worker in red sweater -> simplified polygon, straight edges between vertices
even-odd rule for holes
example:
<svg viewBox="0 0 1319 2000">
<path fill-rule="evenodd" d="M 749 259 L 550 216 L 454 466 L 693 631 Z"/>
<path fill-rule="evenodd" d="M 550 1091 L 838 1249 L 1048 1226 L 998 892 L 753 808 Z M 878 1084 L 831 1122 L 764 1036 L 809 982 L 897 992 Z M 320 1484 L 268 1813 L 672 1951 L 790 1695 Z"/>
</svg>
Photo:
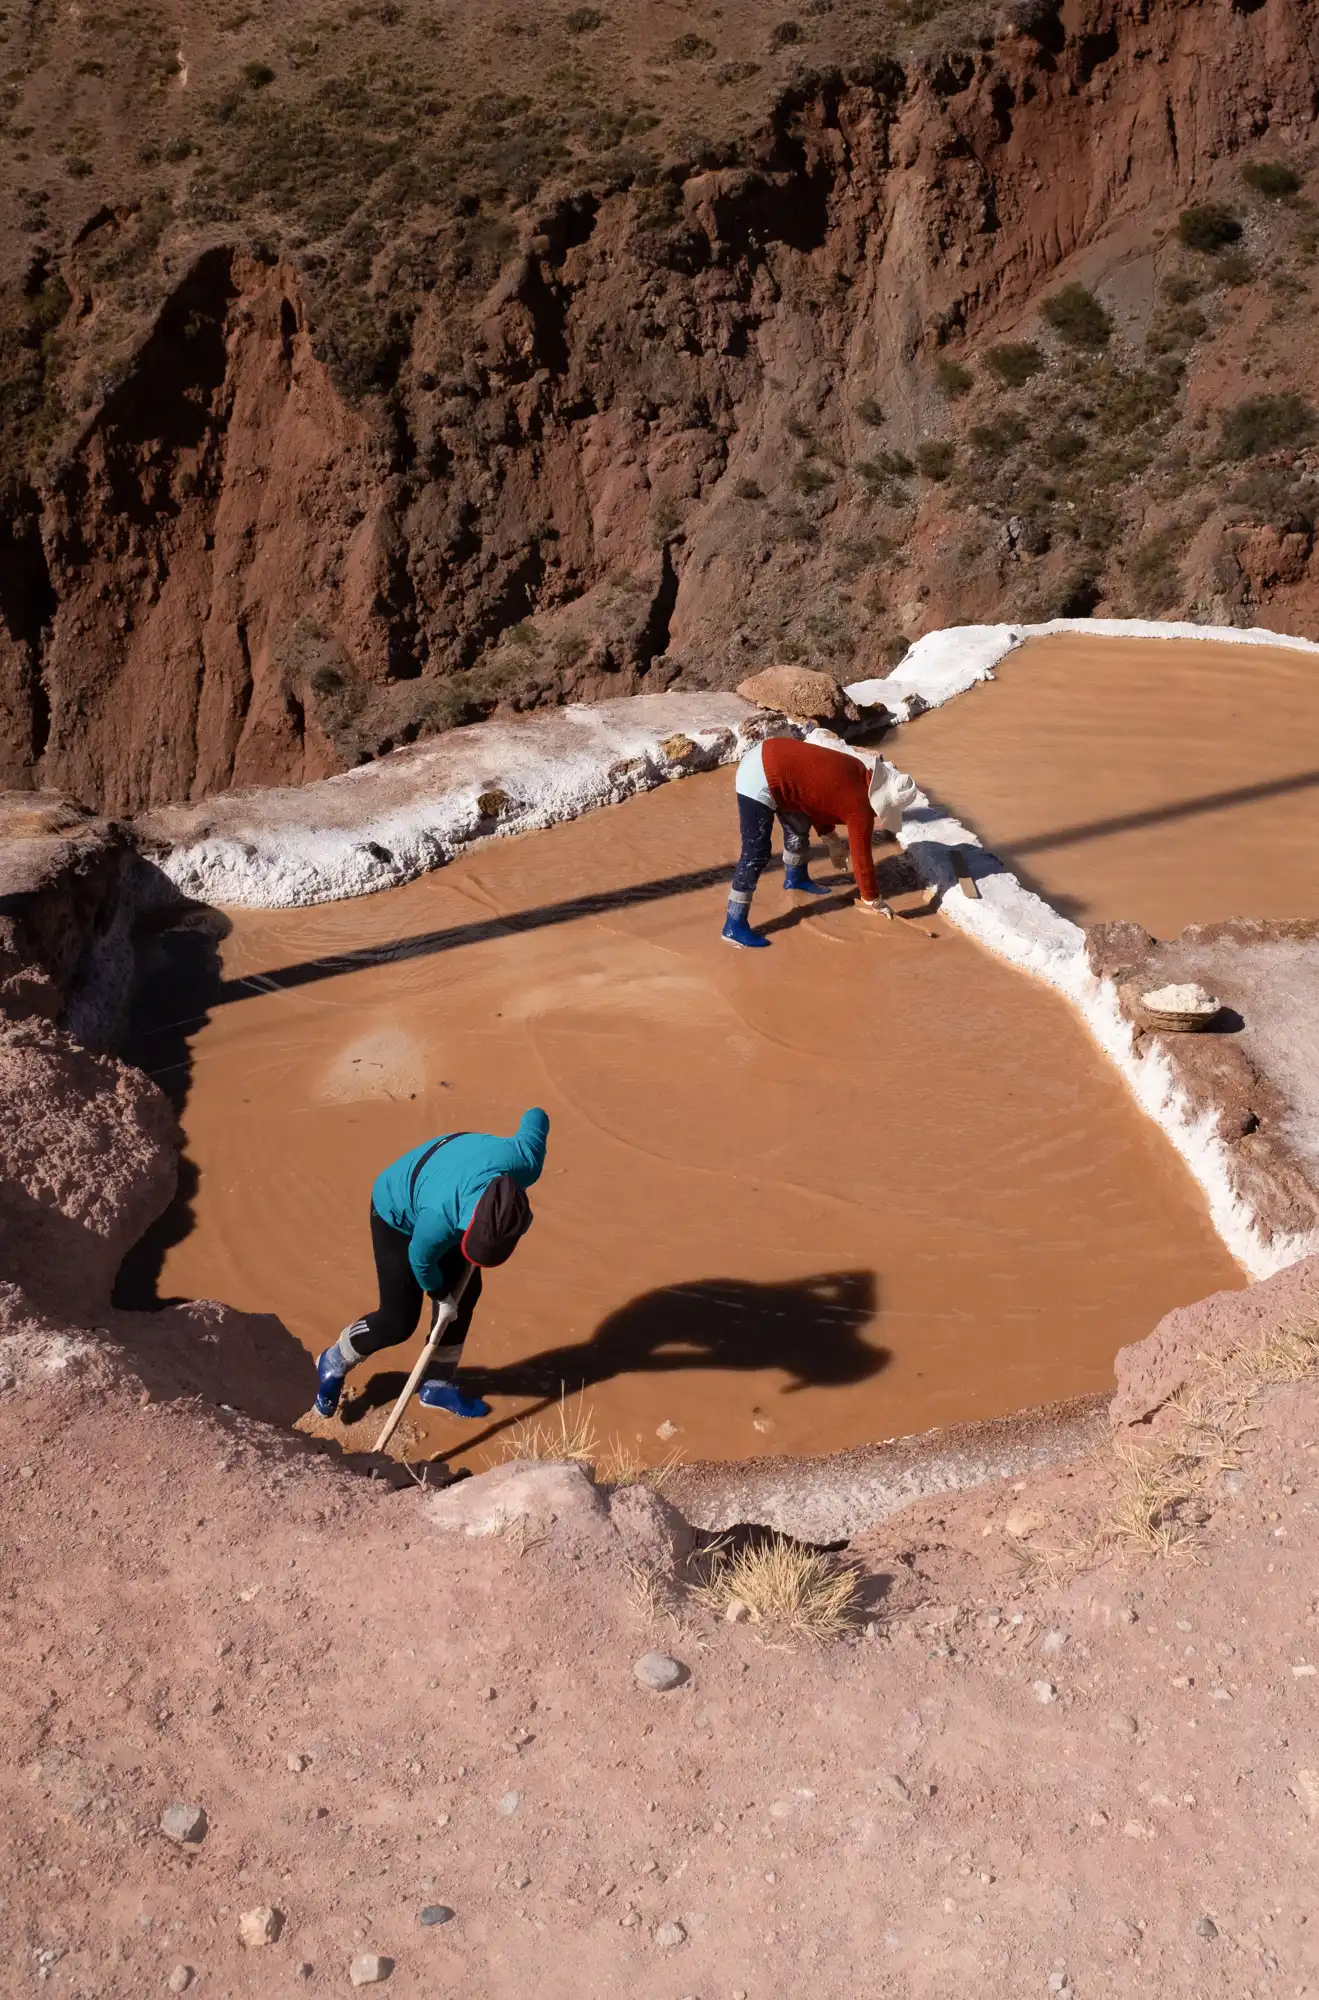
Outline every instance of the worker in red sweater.
<svg viewBox="0 0 1319 2000">
<path fill-rule="evenodd" d="M 905 806 L 914 803 L 917 790 L 910 779 L 877 757 L 872 766 L 857 755 L 788 737 L 772 737 L 746 754 L 739 763 L 735 784 L 743 843 L 729 896 L 723 940 L 745 948 L 764 948 L 770 941 L 749 928 L 748 911 L 758 881 L 769 861 L 775 817 L 783 826 L 784 888 L 817 896 L 832 893 L 808 877 L 808 857 L 812 831 L 832 838 L 840 825 L 846 830 L 848 855 L 863 910 L 876 914 L 888 911 L 879 896 L 871 842 L 876 821 L 895 834 Z M 841 845 L 830 839 L 831 851 L 841 866 Z"/>
</svg>

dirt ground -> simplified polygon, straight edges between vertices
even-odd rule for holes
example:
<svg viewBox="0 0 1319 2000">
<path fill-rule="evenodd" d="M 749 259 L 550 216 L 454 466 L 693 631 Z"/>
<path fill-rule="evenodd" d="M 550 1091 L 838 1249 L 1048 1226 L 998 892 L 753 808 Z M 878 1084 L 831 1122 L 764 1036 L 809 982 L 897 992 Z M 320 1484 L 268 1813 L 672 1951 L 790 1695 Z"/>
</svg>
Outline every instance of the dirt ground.
<svg viewBox="0 0 1319 2000">
<path fill-rule="evenodd" d="M 644 1592 L 607 1543 L 557 1531 L 473 1540 L 440 1531 L 417 1489 L 390 1491 L 220 1407 L 150 1400 L 99 1355 L 36 1376 L 16 1366 L 0 1399 L 4 1558 L 3 1987 L 109 1999 L 171 1989 L 232 1996 L 349 1989 L 352 1960 L 379 1953 L 399 1996 L 630 1995 L 640 2000 L 883 1995 L 1309 1994 L 1319 1990 L 1313 1855 L 1319 1816 L 1319 1562 L 1314 1531 L 1319 1405 L 1316 1379 L 1252 1388 L 1229 1444 L 1223 1427 L 1174 1528 L 1192 1537 L 1168 1560 L 1141 1552 L 1065 1557 L 1131 1499 L 1131 1438 L 1064 1471 L 905 1511 L 860 1545 L 865 1606 L 854 1631 L 818 1650 L 717 1620 L 688 1597 Z M 1310 1296 L 1296 1273 L 1172 1321 L 1183 1372 L 1242 1313 L 1262 1336 Z M 1167 1331 L 1129 1366 L 1128 1409 L 1165 1402 L 1135 1449 L 1156 1451 L 1175 1360 Z M 655 1645 L 684 1662 L 690 1678 L 667 1695 L 638 1687 L 632 1663 Z M 204 1807 L 209 1827 L 199 1846 L 174 1845 L 158 1827 L 173 1802 Z M 264 1905 L 278 1913 L 278 1939 L 252 1950 L 239 1943 L 239 1915 Z M 419 1912 L 438 1903 L 452 1920 L 424 1926 Z"/>
</svg>

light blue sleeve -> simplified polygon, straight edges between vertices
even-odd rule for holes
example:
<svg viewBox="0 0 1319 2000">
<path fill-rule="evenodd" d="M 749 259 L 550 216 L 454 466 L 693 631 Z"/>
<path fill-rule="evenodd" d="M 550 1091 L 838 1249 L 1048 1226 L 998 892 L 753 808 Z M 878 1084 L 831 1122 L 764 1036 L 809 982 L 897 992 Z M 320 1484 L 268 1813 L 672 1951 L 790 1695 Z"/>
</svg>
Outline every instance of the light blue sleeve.
<svg viewBox="0 0 1319 2000">
<path fill-rule="evenodd" d="M 523 1188 L 533 1184 L 540 1176 L 543 1169 L 550 1125 L 547 1113 L 541 1108 L 532 1108 L 525 1111 L 520 1121 L 515 1143 L 519 1154 L 519 1164 L 510 1170 Z"/>
<path fill-rule="evenodd" d="M 421 1210 L 409 1242 L 409 1262 L 416 1278 L 426 1292 L 436 1295 L 444 1289 L 440 1262 L 460 1238 L 455 1236 L 452 1228 L 437 1210 Z"/>
</svg>

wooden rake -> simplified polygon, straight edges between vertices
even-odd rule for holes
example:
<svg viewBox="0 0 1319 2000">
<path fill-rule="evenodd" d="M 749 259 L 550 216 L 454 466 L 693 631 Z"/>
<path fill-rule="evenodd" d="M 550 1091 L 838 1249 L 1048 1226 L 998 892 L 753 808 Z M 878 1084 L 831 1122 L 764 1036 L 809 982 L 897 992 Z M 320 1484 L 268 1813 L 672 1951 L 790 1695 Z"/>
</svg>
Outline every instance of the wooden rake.
<svg viewBox="0 0 1319 2000">
<path fill-rule="evenodd" d="M 426 1342 L 408 1379 L 379 1435 L 374 1447 L 375 1453 L 382 1453 L 391 1439 L 439 1346 L 445 1329 L 444 1325 L 436 1325 Z M 459 1306 L 475 1267 L 469 1263 L 451 1297 L 454 1306 Z"/>
</svg>

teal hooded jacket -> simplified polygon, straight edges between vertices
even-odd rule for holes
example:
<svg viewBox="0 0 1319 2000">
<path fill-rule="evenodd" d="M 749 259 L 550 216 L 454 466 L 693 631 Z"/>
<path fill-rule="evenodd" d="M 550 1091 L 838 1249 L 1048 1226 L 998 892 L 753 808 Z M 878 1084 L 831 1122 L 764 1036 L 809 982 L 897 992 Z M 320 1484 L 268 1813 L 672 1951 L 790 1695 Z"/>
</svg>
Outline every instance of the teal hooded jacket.
<svg viewBox="0 0 1319 2000">
<path fill-rule="evenodd" d="M 539 1107 L 525 1110 L 514 1138 L 466 1132 L 447 1140 L 417 1172 L 418 1163 L 436 1142 L 432 1138 L 399 1158 L 379 1175 L 372 1189 L 372 1204 L 382 1220 L 409 1237 L 409 1261 L 415 1275 L 425 1291 L 436 1294 L 445 1289 L 440 1267 L 442 1259 L 458 1245 L 485 1188 L 500 1174 L 507 1174 L 525 1191 L 542 1173 L 549 1128 L 548 1115 Z"/>
</svg>

